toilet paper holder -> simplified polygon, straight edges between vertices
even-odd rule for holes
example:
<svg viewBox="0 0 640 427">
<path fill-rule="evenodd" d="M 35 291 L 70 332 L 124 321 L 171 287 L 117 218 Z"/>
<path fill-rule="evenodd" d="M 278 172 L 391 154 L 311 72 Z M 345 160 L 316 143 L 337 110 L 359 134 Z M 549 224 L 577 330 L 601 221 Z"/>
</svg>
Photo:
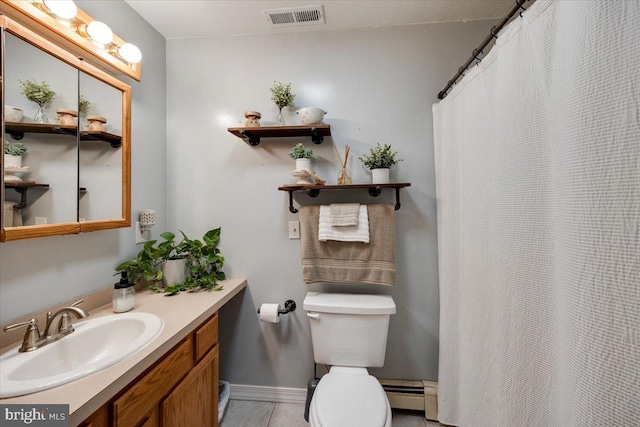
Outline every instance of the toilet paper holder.
<svg viewBox="0 0 640 427">
<path fill-rule="evenodd" d="M 295 311 L 296 307 L 296 305 L 295 301 L 291 300 L 287 300 L 284 304 L 284 308 L 279 309 L 278 311 L 278 315 L 286 314 Z M 258 315 L 260 312 L 260 306 L 257 310 Z"/>
</svg>

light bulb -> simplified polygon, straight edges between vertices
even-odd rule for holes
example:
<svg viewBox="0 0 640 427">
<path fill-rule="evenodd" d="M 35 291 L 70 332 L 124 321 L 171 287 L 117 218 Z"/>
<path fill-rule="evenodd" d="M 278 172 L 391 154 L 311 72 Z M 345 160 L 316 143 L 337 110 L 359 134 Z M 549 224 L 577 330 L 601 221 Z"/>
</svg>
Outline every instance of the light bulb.
<svg viewBox="0 0 640 427">
<path fill-rule="evenodd" d="M 130 43 L 126 43 L 116 49 L 119 56 L 129 63 L 136 64 L 140 62 L 142 58 L 142 53 L 138 47 Z"/>
<path fill-rule="evenodd" d="M 71 19 L 75 17 L 77 13 L 77 8 L 73 0 L 44 0 L 44 5 L 50 12 L 63 19 Z"/>
<path fill-rule="evenodd" d="M 113 39 L 113 33 L 111 29 L 105 24 L 101 22 L 97 21 L 93 21 L 87 25 L 85 29 L 84 29 L 88 36 L 96 42 L 100 44 L 106 45 L 111 43 Z"/>
</svg>

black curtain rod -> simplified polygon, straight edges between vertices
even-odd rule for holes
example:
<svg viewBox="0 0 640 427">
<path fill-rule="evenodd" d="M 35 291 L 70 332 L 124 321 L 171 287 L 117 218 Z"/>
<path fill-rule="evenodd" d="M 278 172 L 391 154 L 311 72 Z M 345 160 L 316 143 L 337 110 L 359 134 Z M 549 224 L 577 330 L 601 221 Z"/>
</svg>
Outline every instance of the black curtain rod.
<svg viewBox="0 0 640 427">
<path fill-rule="evenodd" d="M 464 75 L 464 73 L 475 60 L 481 61 L 478 57 L 492 40 L 497 37 L 498 33 L 520 9 L 526 10 L 523 6 L 525 2 L 530 0 L 516 0 L 514 5 L 506 15 L 502 19 L 499 24 L 491 28 L 490 33 L 483 41 L 479 47 L 474 50 L 469 58 L 464 65 L 460 67 L 453 79 L 449 81 L 443 90 L 439 92 L 438 99 L 443 99 L 447 96 L 447 92 L 454 86 L 459 78 Z"/>
</svg>

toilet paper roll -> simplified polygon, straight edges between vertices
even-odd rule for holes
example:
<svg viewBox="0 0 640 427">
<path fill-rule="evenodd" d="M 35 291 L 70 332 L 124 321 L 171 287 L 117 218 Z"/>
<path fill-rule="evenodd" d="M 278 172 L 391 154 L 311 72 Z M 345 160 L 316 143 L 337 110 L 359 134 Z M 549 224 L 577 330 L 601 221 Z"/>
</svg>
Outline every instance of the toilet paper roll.
<svg viewBox="0 0 640 427">
<path fill-rule="evenodd" d="M 278 312 L 280 308 L 280 304 L 268 303 L 263 303 L 260 308 L 260 315 L 259 317 L 261 322 L 278 323 L 279 321 Z"/>
</svg>

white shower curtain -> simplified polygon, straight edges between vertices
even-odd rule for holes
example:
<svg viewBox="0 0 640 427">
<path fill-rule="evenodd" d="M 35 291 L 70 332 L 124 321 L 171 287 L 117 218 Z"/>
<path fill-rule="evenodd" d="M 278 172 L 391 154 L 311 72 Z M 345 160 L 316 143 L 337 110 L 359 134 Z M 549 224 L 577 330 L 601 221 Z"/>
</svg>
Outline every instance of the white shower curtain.
<svg viewBox="0 0 640 427">
<path fill-rule="evenodd" d="M 640 427 L 640 1 L 610 0 L 568 1 L 539 0 L 502 32 L 490 54 L 457 85 L 447 98 L 433 107 L 437 184 L 440 285 L 440 314 L 439 418 L 442 423 L 467 427 Z"/>
</svg>

